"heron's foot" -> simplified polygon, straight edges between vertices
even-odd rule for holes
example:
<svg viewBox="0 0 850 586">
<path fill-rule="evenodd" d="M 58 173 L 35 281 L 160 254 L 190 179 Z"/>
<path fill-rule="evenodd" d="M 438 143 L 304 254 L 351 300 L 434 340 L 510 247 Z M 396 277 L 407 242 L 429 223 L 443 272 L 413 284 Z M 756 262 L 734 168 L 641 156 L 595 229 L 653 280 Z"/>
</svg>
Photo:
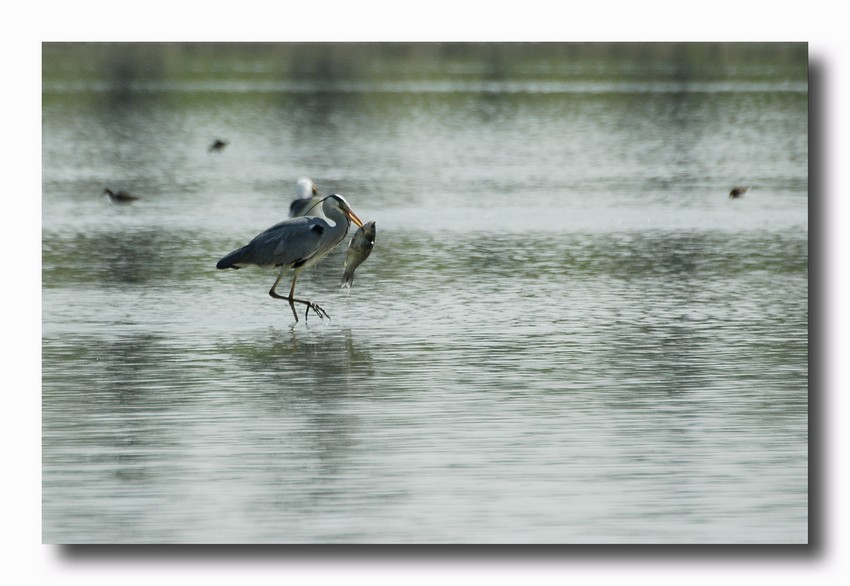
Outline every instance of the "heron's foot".
<svg viewBox="0 0 850 586">
<path fill-rule="evenodd" d="M 286 297 L 274 295 L 272 296 L 274 297 L 288 301 L 293 313 L 296 323 L 298 320 L 298 316 L 295 310 L 294 304 L 299 303 L 305 305 L 305 322 L 311 309 L 322 319 L 326 318 L 330 319 L 329 314 L 320 306 L 312 301 Z"/>
<path fill-rule="evenodd" d="M 323 321 L 326 316 L 330 320 L 329 314 L 321 307 L 317 304 L 309 301 L 306 304 L 307 306 L 305 310 L 305 321 L 307 320 L 308 312 L 312 309 L 316 315 L 318 315 Z"/>
</svg>

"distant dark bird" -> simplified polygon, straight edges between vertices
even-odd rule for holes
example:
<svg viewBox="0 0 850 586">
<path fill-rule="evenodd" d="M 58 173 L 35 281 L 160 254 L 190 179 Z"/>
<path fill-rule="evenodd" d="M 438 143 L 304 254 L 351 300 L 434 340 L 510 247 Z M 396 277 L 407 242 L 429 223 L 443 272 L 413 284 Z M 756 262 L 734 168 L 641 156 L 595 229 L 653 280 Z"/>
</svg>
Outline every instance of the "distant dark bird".
<svg viewBox="0 0 850 586">
<path fill-rule="evenodd" d="M 287 219 L 273 226 L 256 236 L 246 245 L 228 254 L 217 262 L 216 269 L 240 268 L 253 265 L 269 269 L 279 269 L 279 273 L 269 293 L 271 297 L 288 301 L 296 323 L 298 319 L 294 303 L 306 304 L 305 317 L 311 308 L 319 317 L 328 317 L 328 313 L 312 301 L 294 298 L 296 282 L 301 271 L 318 263 L 345 238 L 352 221 L 360 228 L 364 225 L 341 195 L 333 194 L 324 198 L 322 205 L 324 216 L 313 215 Z M 276 288 L 284 275 L 290 268 L 295 269 L 288 297 L 278 294 Z"/>
<path fill-rule="evenodd" d="M 209 147 L 208 152 L 212 153 L 213 152 L 221 152 L 229 143 L 226 141 L 220 139 L 216 139 Z"/>
<path fill-rule="evenodd" d="M 729 194 L 729 198 L 740 198 L 750 190 L 752 186 L 740 186 L 732 189 Z"/>
<path fill-rule="evenodd" d="M 308 215 L 322 216 L 322 206 L 317 206 L 322 199 L 319 194 L 318 189 L 311 179 L 303 177 L 298 180 L 296 187 L 296 199 L 291 202 L 289 216 L 291 218 Z"/>
<path fill-rule="evenodd" d="M 104 193 L 108 195 L 111 201 L 112 202 L 118 204 L 125 204 L 130 203 L 139 199 L 139 197 L 130 194 L 125 191 L 121 190 L 114 192 L 108 187 L 104 189 Z"/>
</svg>

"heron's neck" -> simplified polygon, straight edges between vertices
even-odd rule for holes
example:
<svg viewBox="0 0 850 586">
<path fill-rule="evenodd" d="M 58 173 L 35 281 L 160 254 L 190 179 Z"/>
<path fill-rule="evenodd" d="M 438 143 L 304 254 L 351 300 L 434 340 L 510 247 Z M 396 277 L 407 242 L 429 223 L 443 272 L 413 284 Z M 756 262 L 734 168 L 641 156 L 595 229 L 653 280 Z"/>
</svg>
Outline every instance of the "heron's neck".
<svg viewBox="0 0 850 586">
<path fill-rule="evenodd" d="M 325 211 L 325 216 L 335 224 L 331 229 L 331 232 L 338 241 L 345 237 L 348 231 L 350 223 L 349 219 L 338 208 L 334 207 L 329 211 L 331 212 Z"/>
</svg>

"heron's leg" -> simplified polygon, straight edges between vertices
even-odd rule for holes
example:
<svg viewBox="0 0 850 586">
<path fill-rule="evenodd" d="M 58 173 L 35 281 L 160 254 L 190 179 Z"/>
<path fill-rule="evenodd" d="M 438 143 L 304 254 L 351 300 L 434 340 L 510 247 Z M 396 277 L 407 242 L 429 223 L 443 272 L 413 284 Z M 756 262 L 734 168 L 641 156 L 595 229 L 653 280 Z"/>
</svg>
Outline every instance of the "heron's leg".
<svg viewBox="0 0 850 586">
<path fill-rule="evenodd" d="M 275 290 L 281 280 L 283 275 L 288 267 L 284 267 L 279 274 L 275 282 L 269 292 L 269 295 L 274 298 L 288 301 L 294 316 L 296 322 L 298 321 L 298 317 L 294 305 L 295 300 L 293 298 L 295 283 L 297 279 L 298 272 L 296 269 L 293 279 L 292 287 L 290 291 L 290 297 L 285 297 L 277 294 Z"/>
<path fill-rule="evenodd" d="M 296 269 L 293 277 L 289 295 L 288 299 L 290 307 L 296 322 L 298 321 L 297 313 L 296 312 L 294 302 L 295 304 L 294 292 L 298 274 L 299 271 Z M 306 320 L 306 312 L 305 314 L 305 322 Z"/>
<path fill-rule="evenodd" d="M 284 273 L 288 267 L 284 267 L 280 272 L 276 280 L 270 290 L 269 295 L 274 298 L 281 299 L 288 299 L 276 293 L 276 288 L 281 280 Z"/>
<path fill-rule="evenodd" d="M 299 300 L 294 297 L 295 284 L 296 282 L 298 272 L 296 271 L 290 291 L 290 295 L 288 299 L 294 315 L 295 312 L 294 307 L 295 302 L 301 303 L 306 305 L 305 312 L 305 320 L 306 322 L 310 308 L 322 319 L 326 317 L 330 318 L 326 311 L 317 304 L 308 300 Z"/>
<path fill-rule="evenodd" d="M 296 269 L 294 274 L 289 296 L 285 297 L 276 293 L 276 289 L 286 269 L 284 267 L 269 292 L 269 295 L 274 298 L 288 301 L 296 322 L 299 320 L 295 308 L 295 303 L 303 304 L 307 306 L 305 312 L 305 321 L 310 308 L 321 318 L 327 317 L 330 318 L 326 311 L 317 304 L 308 300 L 298 299 L 294 297 L 294 291 L 300 269 Z"/>
</svg>

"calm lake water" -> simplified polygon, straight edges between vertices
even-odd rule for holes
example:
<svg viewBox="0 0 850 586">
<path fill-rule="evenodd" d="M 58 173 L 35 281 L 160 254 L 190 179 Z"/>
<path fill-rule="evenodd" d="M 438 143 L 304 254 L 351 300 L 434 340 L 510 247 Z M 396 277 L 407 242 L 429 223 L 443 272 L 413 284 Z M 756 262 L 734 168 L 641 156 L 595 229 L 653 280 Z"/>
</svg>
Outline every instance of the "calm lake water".
<svg viewBox="0 0 850 586">
<path fill-rule="evenodd" d="M 336 51 L 312 60 L 234 49 L 211 55 L 168 46 L 112 48 L 44 45 L 43 101 L 43 541 L 50 543 L 806 543 L 808 530 L 808 158 L 805 47 L 777 48 L 777 59 L 749 60 L 725 53 L 706 60 L 671 62 L 669 52 L 636 62 L 585 54 L 527 58 L 522 67 L 472 54 L 367 59 L 370 74 L 346 76 Z M 346 241 L 320 265 L 301 274 L 297 292 L 323 306 L 332 318 L 294 322 L 288 304 L 267 296 L 276 274 L 256 269 L 216 271 L 216 260 L 286 216 L 298 177 L 310 176 L 324 193 L 343 193 L 361 219 L 377 222 L 377 243 L 349 292 L 339 288 Z M 106 186 L 141 196 L 132 206 L 114 206 L 101 194 Z M 730 188 L 753 185 L 745 198 L 728 199 Z M 207 152 L 215 137 L 230 141 L 221 153 Z"/>
</svg>

